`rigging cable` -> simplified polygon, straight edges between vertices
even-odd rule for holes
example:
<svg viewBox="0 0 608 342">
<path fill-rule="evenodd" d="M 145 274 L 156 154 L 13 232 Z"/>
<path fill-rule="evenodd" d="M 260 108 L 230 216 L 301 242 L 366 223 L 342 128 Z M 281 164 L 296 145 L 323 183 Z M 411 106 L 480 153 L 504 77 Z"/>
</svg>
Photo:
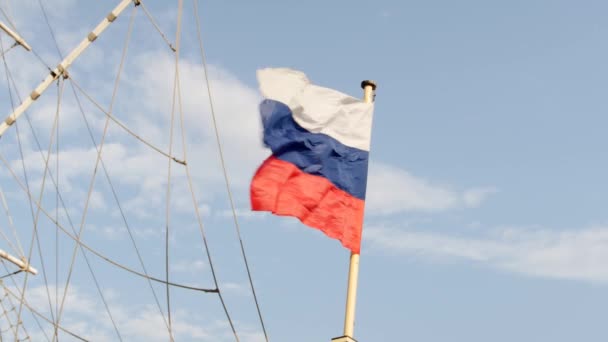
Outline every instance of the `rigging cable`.
<svg viewBox="0 0 608 342">
<path fill-rule="evenodd" d="M 114 115 L 110 113 L 106 110 L 88 93 L 77 83 L 71 75 L 69 79 L 74 87 L 80 92 L 96 107 L 120 127 L 122 128 L 129 134 L 155 151 L 164 156 L 180 164 L 185 164 L 185 160 L 181 160 L 174 156 L 162 150 L 136 133 L 119 120 Z"/>
<path fill-rule="evenodd" d="M 28 254 L 27 262 L 30 263 L 34 245 L 34 241 L 36 240 L 40 258 L 42 264 L 42 254 L 37 231 L 38 213 L 34 214 L 34 210 L 31 201 L 28 201 L 33 223 L 33 228 L 32 237 Z M 30 191 L 29 183 L 21 139 L 21 136 L 18 123 L 15 123 L 16 129 L 16 134 L 24 177 L 26 188 Z M 11 89 L 10 74 L 10 70 L 7 63 L 6 58 L 3 53 L 2 58 L 6 74 L 7 85 L 11 106 L 14 112 L 14 101 Z M 25 295 L 25 292 L 28 279 L 29 273 L 26 273 L 23 283 L 22 300 Z M 45 286 L 49 301 L 49 306 L 52 307 L 50 300 L 50 294 L 48 286 L 48 282 L 44 271 Z M 17 316 L 17 320 L 20 322 L 23 305 L 20 301 Z M 42 198 L 46 176 L 46 171 L 42 181 L 42 185 L 40 193 L 40 201 Z M 3 46 L 1 35 L 0 37 L 0 46 Z M 51 317 L 53 317 L 52 310 L 51 311 Z M 17 89 L 15 86 L 15 92 Z"/>
<path fill-rule="evenodd" d="M 126 216 L 118 198 L 115 188 L 110 178 L 102 158 L 101 161 L 100 159 L 101 165 L 106 177 L 124 223 L 136 253 L 141 266 L 144 273 L 137 272 L 110 259 L 95 251 L 86 245 L 82 244 L 85 249 L 87 249 L 99 257 L 120 268 L 146 279 L 164 284 L 168 284 L 174 287 L 179 287 L 187 289 L 211 293 L 217 292 L 217 289 L 207 289 L 169 282 L 164 281 L 150 276 L 148 274 L 140 252 L 128 223 Z M 90 125 L 86 117 L 81 103 L 76 94 L 74 81 L 70 78 L 72 87 L 77 103 L 86 125 L 89 135 L 96 150 L 97 150 L 97 145 L 93 136 Z M 150 287 L 155 298 L 158 306 L 160 306 L 154 290 L 151 283 L 149 283 Z"/>
<path fill-rule="evenodd" d="M 169 155 L 172 155 L 173 147 L 174 123 L 176 102 L 177 90 L 177 86 L 179 82 L 179 75 L 178 71 L 179 65 L 179 56 L 181 36 L 181 25 L 183 5 L 183 0 L 178 0 L 178 7 L 176 29 L 176 47 L 174 55 L 175 55 L 175 69 L 173 91 L 172 103 L 170 119 L 169 142 Z M 171 181 L 172 161 L 169 159 L 167 169 L 166 207 L 165 212 L 166 219 L 165 224 L 165 274 L 166 280 L 168 283 L 170 274 L 169 265 L 169 253 L 170 221 L 171 185 Z M 170 288 L 167 284 L 166 289 L 166 299 L 168 324 L 170 340 L 173 341 L 172 322 L 171 316 L 170 295 Z"/>
<path fill-rule="evenodd" d="M 25 299 L 24 299 L 22 303 L 27 309 L 28 309 L 35 315 L 51 324 L 55 325 L 55 323 L 37 311 L 30 305 L 29 305 Z M 88 341 L 88 340 L 67 329 L 60 325 L 58 325 L 58 329 L 82 341 Z M 19 298 L 18 294 L 15 294 L 11 291 L 2 283 L 0 283 L 4 288 L 4 289 L 8 294 L 16 299 L 20 299 Z"/>
<path fill-rule="evenodd" d="M 121 340 L 120 334 L 108 306 L 107 302 L 97 279 L 84 250 L 81 250 L 91 276 L 96 286 L 97 291 L 100 296 L 106 310 L 109 316 L 115 331 Z M 48 169 L 51 181 L 52 181 L 58 197 L 61 202 L 64 211 L 74 233 L 76 235 L 71 218 L 67 210 L 59 189 L 58 184 L 53 177 L 52 169 Z M 37 146 L 43 163 L 48 163 L 47 159 L 45 158 L 38 138 L 31 121 L 26 112 L 24 115 L 31 131 L 32 131 L 32 135 Z M 21 101 L 15 82 L 9 70 L 7 70 L 7 76 L 15 89 L 18 101 Z M 58 299 L 58 286 L 56 286 L 56 302 Z M 12 221 L 9 214 L 9 220 L 12 225 Z M 50 299 L 50 293 L 47 293 L 47 297 Z M 41 260 L 44 272 L 45 270 L 44 265 Z M 18 244 L 20 241 L 17 237 Z M 52 309 L 50 314 L 53 315 Z M 45 213 L 47 217 L 49 215 Z M 8 210 L 6 206 L 4 207 Z"/>
<path fill-rule="evenodd" d="M 59 282 L 59 230 L 56 226 L 55 235 L 55 316 L 58 316 Z M 59 117 L 57 117 L 56 146 L 56 184 L 57 188 L 56 195 L 56 220 L 59 221 Z M 41 0 L 37 0 L 41 10 L 55 46 L 57 53 L 62 60 L 63 57 L 53 29 L 51 25 L 45 8 Z M 57 333 L 57 329 L 55 329 L 54 340 L 58 338 Z M 105 305 L 105 299 L 102 297 L 103 301 Z M 95 278 L 94 274 L 92 278 Z M 114 326 L 116 330 L 115 323 Z"/>
<path fill-rule="evenodd" d="M 182 139 L 184 154 L 183 162 L 179 160 L 175 157 L 162 151 L 141 138 L 131 131 L 125 126 L 120 124 L 117 120 L 112 119 L 133 136 L 158 152 L 185 166 L 187 176 L 194 207 L 206 252 L 207 257 L 215 287 L 214 292 L 218 294 L 221 304 L 236 341 L 239 341 L 239 338 L 227 308 L 226 304 L 220 291 L 214 265 L 209 251 L 209 247 L 203 227 L 202 220 L 197 203 L 192 184 L 192 180 L 187 162 L 184 131 L 183 126 L 183 115 L 179 77 L 179 55 L 176 58 L 176 72 L 178 104 L 180 109 L 180 114 L 182 130 Z M 147 11 L 142 2 L 141 3 L 142 7 L 153 25 L 177 56 L 179 49 L 179 35 L 175 35 L 178 40 L 176 43 L 177 48 L 173 48 L 173 46 L 167 42 L 165 33 L 164 35 L 159 27 L 154 21 L 152 17 Z M 181 18 L 178 16 L 178 30 L 181 29 Z M 174 98 L 175 96 L 175 86 L 174 88 Z M 175 108 L 173 103 L 172 110 Z"/>
<path fill-rule="evenodd" d="M 96 287 L 112 323 L 113 326 L 120 340 L 122 341 L 116 325 L 114 321 L 108 306 L 91 266 L 83 250 L 82 252 L 84 257 L 88 268 L 95 283 Z M 39 240 L 36 231 L 36 240 L 38 247 L 40 257 L 47 295 L 51 308 L 50 313 L 53 318 L 53 313 L 52 306 L 50 302 L 51 299 L 48 287 L 48 282 L 46 274 L 46 270 L 42 256 L 41 248 Z M 45 160 L 42 150 L 34 129 L 29 118 L 26 113 L 25 116 L 32 131 L 33 136 L 41 155 L 43 161 L 47 164 L 49 160 Z M 45 18 L 48 27 L 50 31 L 56 46 L 59 56 L 62 57 L 54 33 L 50 24 L 43 5 L 39 2 Z M 50 168 L 48 171 L 57 191 L 57 198 L 61 198 L 61 195 L 59 194 L 58 181 L 57 177 L 57 184 L 54 180 Z M 51 70 L 47 63 L 37 54 L 35 50 L 31 50 L 34 54 L 43 65 L 45 65 L 48 70 Z M 16 29 L 9 17 L 1 7 L 0 9 L 11 26 Z M 9 77 L 14 86 L 14 82 L 15 83 L 7 66 L 5 65 L 7 73 L 7 83 Z M 58 286 L 55 286 L 55 296 L 56 306 L 55 315 L 57 312 Z M 57 241 L 57 236 L 59 229 L 56 229 L 56 261 L 57 259 L 57 252 L 58 248 Z M 58 262 L 56 262 L 56 281 L 57 283 L 58 269 Z M 35 315 L 34 318 L 42 331 L 42 328 Z M 18 90 L 17 90 L 15 85 L 15 91 L 18 98 L 19 98 Z M 8 218 L 12 226 L 12 221 L 9 214 Z M 12 101 L 12 94 L 11 96 L 11 102 L 14 111 L 14 105 Z M 20 137 L 17 125 L 17 137 Z M 28 275 L 26 274 L 24 285 L 27 280 Z M 57 329 L 55 329 L 55 333 L 54 340 L 57 336 L 56 335 Z M 58 221 L 58 207 L 56 216 Z M 21 307 L 20 305 L 19 315 L 20 317 L 21 311 Z M 9 82 L 8 84 L 10 92 L 10 87 L 11 83 Z M 57 123 L 57 135 L 59 127 Z M 17 244 L 21 241 L 17 238 Z M 48 341 L 48 337 L 45 331 L 45 335 Z M 2 55 L 3 59 L 4 58 L 5 51 Z M 57 114 L 57 120 L 59 120 L 58 113 Z M 50 144 L 49 146 L 49 156 L 50 154 Z M 25 165 L 23 165 L 25 174 Z M 5 209 L 8 210 L 8 209 L 5 204 Z M 56 139 L 59 139 L 58 134 Z M 57 159 L 59 155 L 57 152 Z M 24 290 L 23 295 L 26 294 Z M 2 199 L 5 203 L 3 196 Z M 6 61 L 3 62 L 6 64 Z M 65 211 L 65 204 L 64 209 Z M 57 161 L 58 164 L 58 158 Z M 46 172 L 45 175 L 46 178 Z M 63 205 L 63 199 L 62 202 Z M 30 205 L 31 208 L 31 202 Z"/>
<path fill-rule="evenodd" d="M 10 17 L 2 7 L 0 7 L 0 11 L 9 24 L 13 30 L 16 30 L 16 27 L 13 22 L 10 18 Z"/>
<path fill-rule="evenodd" d="M 15 325 L 12 324 L 10 312 L 15 312 L 16 309 L 7 293 L 5 291 L 3 295 L 0 299 L 0 306 L 3 312 L 2 315 L 6 320 L 9 326 L 6 331 L 10 330 L 14 327 L 14 335 L 15 341 L 19 341 L 19 327 L 21 326 L 25 335 L 25 339 L 29 339 L 29 335 L 26 330 L 23 322 L 17 321 Z M 19 270 L 7 275 L 2 277 L 2 278 L 10 276 L 23 270 Z M 9 307 L 9 310 L 7 310 L 7 305 L 5 305 L 5 298 Z M 2 259 L 2 264 L 6 267 Z"/>
<path fill-rule="evenodd" d="M 58 89 L 57 104 L 53 128 L 51 130 L 51 140 L 49 144 L 47 156 L 47 161 L 45 164 L 45 173 L 44 177 L 46 177 L 46 171 L 51 169 L 48 169 L 48 164 L 50 160 L 54 136 L 58 145 L 59 133 L 59 119 L 60 115 L 61 101 L 63 98 L 65 82 L 61 79 L 57 81 L 62 85 Z M 41 260 L 41 265 L 45 282 L 47 282 L 46 268 L 41 254 L 40 258 Z M 57 317 L 57 311 L 54 315 L 52 306 L 50 293 L 47 293 L 50 308 L 51 316 L 53 317 Z M 56 279 L 55 288 L 56 295 L 55 300 L 55 307 L 57 307 L 57 298 L 58 284 Z M 52 339 L 57 339 L 57 328 L 54 328 L 55 335 Z M 59 154 L 57 152 L 56 157 L 58 161 Z M 57 257 L 58 254 L 56 248 L 55 253 Z M 56 238 L 58 229 L 56 227 Z M 37 218 L 39 214 L 39 211 L 37 211 Z M 52 175 L 49 176 L 52 178 Z M 42 201 L 42 198 L 39 199 Z M 57 264 L 56 269 L 57 271 Z"/>
<path fill-rule="evenodd" d="M 2 230 L 0 230 L 0 234 L 17 255 L 24 255 L 23 249 L 19 240 L 17 234 L 8 206 L 2 187 L 0 185 L 0 199 L 2 203 L 4 210 L 6 216 L 10 227 L 12 228 L 14 237 L 17 243 L 17 247 L 16 248 L 7 236 L 6 236 Z"/>
<path fill-rule="evenodd" d="M 109 125 L 109 119 L 106 119 L 105 125 L 98 151 L 94 168 L 85 202 L 79 230 L 77 237 L 77 242 L 80 242 L 84 227 L 91 196 L 95 182 L 95 177 L 97 173 L 106 136 Z M 121 60 L 117 74 L 109 111 L 111 112 L 117 92 L 120 76 L 123 68 L 124 62 L 132 31 L 134 19 L 137 12 L 137 6 L 134 6 L 132 12 L 122 53 Z M 76 243 L 73 251 L 69 270 L 61 302 L 59 313 L 57 320 L 59 322 L 63 311 L 72 274 L 78 248 L 78 243 Z"/>
<path fill-rule="evenodd" d="M 55 171 L 57 189 L 55 199 L 55 220 L 59 222 L 59 166 L 59 161 L 60 157 L 59 150 L 60 143 L 59 139 L 60 135 L 60 118 L 61 117 L 57 116 L 56 137 L 56 149 L 55 153 L 56 157 L 56 173 Z M 59 306 L 58 308 L 59 292 L 59 249 L 59 228 L 55 224 L 55 316 L 58 316 Z M 54 339 L 58 339 L 57 333 L 57 329 L 55 329 Z"/>
<path fill-rule="evenodd" d="M 20 269 L 18 270 L 13 272 L 0 276 L 0 279 L 3 279 L 20 273 L 24 271 Z"/>
<path fill-rule="evenodd" d="M 15 239 L 17 246 L 16 248 L 2 232 L 2 235 L 6 240 L 11 248 L 13 248 L 17 255 L 23 255 L 25 254 L 19 238 L 18 239 L 17 231 L 14 224 L 6 199 L 4 192 L 0 185 L 0 198 L 8 223 L 12 230 L 13 236 Z"/>
<path fill-rule="evenodd" d="M 111 113 L 111 107 L 109 112 L 104 109 L 90 96 L 79 87 L 74 80 L 70 77 L 73 92 L 79 108 L 83 117 L 94 146 L 99 155 L 101 154 L 93 136 L 79 99 L 74 89 L 74 85 L 96 106 L 111 119 L 117 124 L 135 137 L 160 153 L 163 154 L 177 162 L 183 164 L 184 162 L 174 157 L 168 155 L 148 142 L 144 140 L 115 118 Z M 149 277 L 144 263 L 126 219 L 113 185 L 101 156 L 99 156 L 99 160 L 116 202 L 132 242 L 146 278 L 158 308 L 164 321 L 164 315 L 158 299 L 150 280 L 159 280 Z M 122 342 L 122 339 L 113 318 L 106 300 L 102 293 L 97 280 L 90 266 L 92 276 L 115 331 Z M 40 6 L 45 16 L 46 22 L 56 47 L 59 56 L 63 58 L 57 41 L 43 5 L 39 0 Z M 213 290 L 209 290 L 180 285 L 166 282 L 167 286 L 175 286 L 209 292 L 213 292 Z M 154 26 L 159 30 L 152 17 L 143 6 L 142 6 L 148 17 Z M 135 2 L 134 9 L 143 3 Z M 73 229 L 69 214 L 65 211 L 67 216 Z M 82 251 L 83 255 L 87 261 L 87 265 L 89 264 L 85 253 Z M 127 270 L 141 276 L 139 272 L 134 272 L 129 269 Z M 165 38 L 161 31 L 161 37 Z M 172 48 L 171 44 L 168 45 Z"/>
<path fill-rule="evenodd" d="M 250 286 L 265 339 L 268 342 L 268 335 L 264 323 L 258 299 L 255 290 L 251 273 L 247 259 L 238 221 L 227 170 L 223 155 L 223 151 L 216 118 L 208 72 L 207 64 L 203 44 L 197 0 L 193 0 L 194 12 L 197 29 L 197 34 L 205 77 L 206 84 L 212 118 L 219 155 L 225 182 L 236 231 L 239 241 L 241 251 L 248 277 Z"/>
<path fill-rule="evenodd" d="M 85 259 L 91 275 L 96 286 L 97 291 L 100 296 L 106 311 L 112 324 L 114 330 L 119 340 L 122 341 L 122 338 L 111 312 L 109 306 L 101 289 L 98 281 L 91 267 L 85 252 L 81 249 L 82 254 Z M 60 59 L 64 59 L 53 29 L 51 25 L 45 8 L 41 0 L 37 0 L 41 9 L 56 49 Z M 59 212 L 59 134 L 59 121 L 57 127 L 57 151 L 56 156 L 57 168 L 56 175 L 57 179 L 56 186 L 56 221 L 59 221 L 58 210 Z M 58 257 L 58 237 L 59 229 L 56 225 L 56 243 L 55 247 L 56 257 L 56 284 L 55 288 L 56 292 L 55 297 L 56 315 L 59 316 L 58 299 L 59 298 L 58 291 L 58 270 L 59 266 Z M 55 335 L 53 339 L 57 338 L 57 329 L 55 329 Z"/>
<path fill-rule="evenodd" d="M 54 224 L 56 224 L 65 235 L 87 250 L 103 260 L 115 266 L 128 272 L 141 277 L 164 285 L 169 284 L 170 286 L 208 293 L 218 293 L 218 289 L 209 289 L 171 282 L 167 282 L 161 279 L 144 274 L 134 270 L 115 261 L 104 255 L 83 242 L 78 240 L 76 236 L 69 233 L 66 228 L 62 226 L 59 222 L 55 221 L 52 215 L 42 207 L 42 205 L 33 198 L 33 194 L 27 190 L 25 186 L 18 178 L 16 174 L 4 157 L 0 153 L 0 161 L 7 169 L 17 184 L 23 191 L 37 208 Z"/>
<path fill-rule="evenodd" d="M 15 43 L 11 45 L 8 49 L 4 50 L 3 48 L 2 55 L 0 56 L 4 57 L 3 56 L 14 48 L 19 45 L 16 41 Z"/>
<path fill-rule="evenodd" d="M 55 47 L 59 56 L 63 58 L 62 54 L 59 47 L 54 31 L 51 26 L 50 23 L 46 10 L 41 0 L 38 0 L 39 7 L 40 7 L 44 17 L 46 24 L 49 29 L 49 31 L 54 42 Z"/>
<path fill-rule="evenodd" d="M 157 278 L 149 276 L 147 273 L 141 273 L 127 267 L 103 255 L 82 242 L 78 243 L 85 249 L 111 264 L 126 271 L 139 276 L 143 278 L 163 284 L 168 284 L 175 287 L 209 293 L 217 293 L 218 289 L 208 289 L 170 282 L 167 282 Z M 34 200 L 32 194 L 26 190 L 24 186 L 20 181 L 6 160 L 2 157 L 2 161 L 12 174 L 18 184 L 26 194 L 42 211 L 52 223 L 59 224 L 39 203 Z M 75 236 L 70 234 L 60 223 L 59 225 L 60 229 L 71 239 L 75 241 L 77 240 Z M 113 191 L 115 190 L 110 179 L 104 164 L 103 159 L 100 160 L 100 161 Z M 84 119 L 93 142 L 96 148 L 97 148 L 93 135 L 85 115 Z M 66 210 L 66 206 L 60 193 L 60 201 L 67 217 L 70 219 L 70 215 Z M 114 194 L 126 224 L 127 222 L 115 192 Z M 75 95 L 76 99 L 79 104 L 80 111 L 84 116 L 84 112 L 76 94 Z M 34 130 L 28 116 L 26 116 L 31 129 Z M 41 155 L 42 160 L 45 161 L 44 155 Z M 37 142 L 37 140 L 36 136 L 34 131 L 34 137 Z M 129 228 L 127 224 L 127 230 L 131 233 Z M 11 80 L 14 85 L 14 81 L 11 76 Z M 138 251 L 136 244 L 135 246 L 136 251 Z M 68 80 L 74 81 L 70 77 Z"/>
<path fill-rule="evenodd" d="M 140 1 L 139 5 L 140 5 L 144 13 L 148 19 L 151 24 L 159 34 L 164 41 L 173 52 L 176 52 L 176 49 L 167 38 L 160 28 L 160 27 L 151 14 L 147 9 L 145 6 L 143 1 Z"/>
<path fill-rule="evenodd" d="M 32 316 L 34 320 L 40 329 L 41 332 L 48 342 L 50 342 L 50 339 L 47 334 L 45 330 L 43 329 L 41 324 L 37 316 L 28 308 L 28 310 Z M 17 283 L 13 277 L 8 278 L 11 280 L 15 289 L 18 289 Z M 3 262 L 2 261 L 2 265 L 6 271 L 6 272 L 10 272 L 5 263 Z M 11 298 L 12 297 L 8 297 L 9 304 L 14 307 L 15 307 Z M 5 286 L 3 281 L 1 284 Z"/>
<path fill-rule="evenodd" d="M 146 271 L 145 275 L 127 268 L 107 258 L 100 253 L 96 252 L 89 247 L 82 243 L 79 238 L 72 237 L 62 226 L 61 229 L 67 235 L 74 240 L 77 244 L 78 245 L 92 252 L 103 259 L 113 264 L 130 272 L 145 278 L 162 283 L 166 285 L 170 285 L 172 286 L 185 288 L 189 289 L 202 291 L 207 292 L 214 292 L 219 294 L 219 290 L 217 288 L 217 280 L 216 283 L 216 289 L 205 289 L 197 288 L 185 285 L 172 283 L 168 281 L 164 281 L 148 276 Z M 44 214 L 50 218 L 51 218 L 47 212 L 45 212 L 43 208 L 41 208 L 40 204 L 35 201 L 29 192 L 29 191 L 25 190 L 27 194 L 30 199 L 30 206 L 32 202 L 33 202 L 37 204 L 37 209 L 42 210 L 43 210 Z M 51 175 L 51 178 L 54 182 L 57 189 L 57 196 L 62 203 L 64 211 L 65 209 L 66 211 L 65 204 L 62 199 L 58 188 L 58 179 L 56 183 L 52 176 Z M 59 227 L 58 216 L 56 212 L 54 223 Z M 106 172 L 106 176 L 108 176 L 100 156 L 99 157 L 100 161 L 102 164 L 103 169 L 104 167 L 104 172 Z M 171 157 L 170 155 L 165 155 L 171 158 L 177 162 L 180 162 L 175 157 Z M 30 125 L 30 127 L 34 133 L 34 138 L 35 136 L 35 132 L 33 131 L 33 127 L 31 127 L 31 123 L 28 117 L 28 122 Z M 135 136 L 140 140 L 146 143 L 145 141 L 137 136 L 131 132 L 130 133 Z M 48 162 L 48 158 L 45 160 L 44 156 L 42 154 L 42 158 L 47 164 Z M 120 127 L 122 125 L 116 120 L 112 117 L 113 121 L 117 122 L 118 123 Z M 123 125 L 123 128 L 129 131 L 127 127 Z M 84 250 L 82 250 L 84 256 L 86 257 Z M 49 24 L 47 19 L 45 14 L 45 19 L 47 20 L 47 24 Z M 50 169 L 48 174 L 52 174 Z M 107 116 L 109 114 L 108 113 L 104 111 L 105 112 Z M 41 7 L 44 12 L 44 9 L 41 5 Z M 59 171 L 58 167 L 57 169 L 57 173 Z M 64 299 L 65 297 L 65 292 L 64 294 Z M 228 317 L 230 321 L 230 317 L 228 316 Z M 94 277 L 94 274 L 91 275 Z M 183 126 L 183 122 L 182 120 L 182 124 Z M 148 18 L 151 19 L 152 21 L 152 18 Z M 158 151 L 161 152 L 162 154 L 162 151 Z M 116 200 L 118 200 L 117 197 Z M 52 218 L 51 221 L 53 221 Z M 158 31 L 158 26 L 157 29 Z M 76 94 L 75 95 L 77 98 Z M 181 102 L 180 105 L 181 107 Z M 102 153 L 97 153 L 100 154 Z M 69 219 L 69 214 L 68 217 Z M 200 216 L 199 219 L 200 221 Z M 88 265 L 88 260 L 87 263 Z M 145 273 L 145 268 L 144 271 Z M 221 299 L 221 294 L 220 297 Z M 103 301 L 103 296 L 102 299 Z"/>
<path fill-rule="evenodd" d="M 51 297 L 48 282 L 48 278 L 46 274 L 46 269 L 40 243 L 38 231 L 40 220 L 40 210 L 36 208 L 36 213 L 34 219 L 34 226 L 30 248 L 28 253 L 27 262 L 30 263 L 32 255 L 34 242 L 37 244 L 43 277 L 45 285 L 50 312 L 52 319 L 55 320 L 55 316 L 52 309 Z M 57 124 L 63 91 L 64 82 L 61 82 L 61 87 L 58 87 L 58 102 L 54 120 L 53 122 L 46 160 L 43 173 L 39 197 L 39 202 L 41 202 L 43 198 L 49 167 L 50 156 L 52 151 L 53 142 L 55 137 L 54 132 Z M 24 275 L 23 291 L 21 295 L 25 296 L 26 287 L 29 277 L 29 272 Z M 25 175 L 26 170 L 24 161 L 22 160 Z M 21 314 L 21 306 L 19 312 Z"/>
<path fill-rule="evenodd" d="M 15 24 L 14 23 L 10 18 L 8 14 L 6 13 L 2 7 L 0 7 L 0 11 L 7 21 L 13 30 L 18 31 Z M 31 47 L 31 51 L 41 64 L 43 65 L 50 71 L 52 70 L 49 65 L 49 64 L 45 62 L 41 56 Z"/>
<path fill-rule="evenodd" d="M 59 190 L 58 185 L 53 177 L 52 171 L 49 168 L 48 172 L 56 190 L 64 212 L 71 226 L 73 232 L 76 234 L 73 224 L 71 220 L 71 217 L 67 211 L 67 208 Z M 82 250 L 82 253 L 90 273 L 92 277 L 106 309 L 108 311 L 107 303 L 103 294 L 100 287 L 96 277 L 84 250 Z M 39 140 L 28 115 L 24 113 L 25 118 L 29 125 L 30 130 L 32 131 L 32 135 L 40 153 L 41 158 L 43 163 L 46 163 L 46 159 L 43 154 Z M 8 75 L 14 88 L 15 86 L 15 82 L 10 73 L 10 71 Z M 52 217 L 48 213 L 43 211 L 43 212 L 48 218 Z M 57 220 L 50 220 L 56 224 Z M 19 100 L 19 95 L 16 90 L 16 94 Z M 64 228 L 62 226 L 61 230 L 65 232 Z M 75 237 L 70 236 L 74 241 Z M 31 194 L 27 195 L 32 198 Z M 17 239 L 17 243 L 21 240 Z M 136 274 L 138 272 L 130 272 Z M 110 312 L 107 313 L 111 316 Z M 113 263 L 117 264 L 116 262 Z M 12 219 L 11 222 L 12 225 Z"/>
<path fill-rule="evenodd" d="M 0 306 L 3 312 L 1 317 L 5 318 L 8 323 L 9 327 L 7 330 L 11 329 L 13 326 L 9 313 L 15 310 L 13 306 L 10 310 L 7 310 L 5 305 L 4 304 L 4 300 L 8 295 L 5 293 L 0 300 Z M 17 270 L 1 277 L 0 278 L 1 279 L 14 275 L 18 273 L 23 270 Z M 14 336 L 15 340 L 19 340 L 18 329 L 18 325 L 17 325 L 13 332 L 14 332 Z M 0 340 L 2 340 L 1 337 L 2 336 L 0 333 Z M 2 260 L 3 265 L 4 264 L 4 260 Z"/>
<path fill-rule="evenodd" d="M 214 266 L 211 257 L 202 219 L 194 190 L 193 183 L 188 163 L 186 163 L 185 168 L 188 184 L 192 199 L 194 209 L 205 249 L 215 287 L 218 289 L 218 297 L 219 299 L 231 329 L 237 342 L 240 341 L 232 320 L 229 313 L 223 296 L 220 290 Z M 184 120 L 181 96 L 181 86 L 179 81 L 177 84 L 177 92 L 179 103 L 182 143 L 182 147 L 184 155 L 184 160 L 187 160 L 187 150 L 185 137 L 186 133 L 184 127 Z M 177 70 L 179 74 L 179 68 Z"/>
</svg>

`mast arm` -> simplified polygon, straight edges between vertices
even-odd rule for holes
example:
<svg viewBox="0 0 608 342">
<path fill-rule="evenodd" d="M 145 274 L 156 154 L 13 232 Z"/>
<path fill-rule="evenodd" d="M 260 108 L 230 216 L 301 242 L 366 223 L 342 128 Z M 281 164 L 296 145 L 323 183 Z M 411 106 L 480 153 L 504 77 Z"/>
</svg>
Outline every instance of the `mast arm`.
<svg viewBox="0 0 608 342">
<path fill-rule="evenodd" d="M 25 258 L 20 259 L 7 253 L 7 252 L 1 249 L 0 250 L 0 258 L 2 258 L 18 266 L 24 271 L 36 275 L 38 272 L 35 268 L 29 265 L 29 264 Z"/>
</svg>

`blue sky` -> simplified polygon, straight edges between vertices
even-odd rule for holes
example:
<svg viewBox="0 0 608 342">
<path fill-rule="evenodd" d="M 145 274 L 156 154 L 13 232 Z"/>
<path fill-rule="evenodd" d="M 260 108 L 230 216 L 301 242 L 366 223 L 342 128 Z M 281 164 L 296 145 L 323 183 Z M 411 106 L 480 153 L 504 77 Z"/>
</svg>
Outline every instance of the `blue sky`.
<svg viewBox="0 0 608 342">
<path fill-rule="evenodd" d="M 509 1 L 438 1 L 410 2 L 382 1 L 286 1 L 242 2 L 201 1 L 199 5 L 216 113 L 243 237 L 270 341 L 326 341 L 341 334 L 349 252 L 332 240 L 292 219 L 248 212 L 248 181 L 268 153 L 261 145 L 256 70 L 263 67 L 291 67 L 305 72 L 314 83 L 360 97 L 363 78 L 378 81 L 355 334 L 358 341 L 604 341 L 607 335 L 601 318 L 607 303 L 608 224 L 602 209 L 607 189 L 604 154 L 608 82 L 605 11 L 607 5 L 599 1 Z M 211 124 L 191 2 L 185 1 L 180 70 L 188 161 L 219 282 L 242 341 L 263 341 L 234 230 Z M 163 279 L 167 160 L 111 122 L 102 156 L 149 273 Z M 174 56 L 139 9 L 112 114 L 149 142 L 167 152 L 169 145 Z M 89 258 L 125 340 L 167 340 L 167 334 L 146 281 L 119 270 L 91 254 Z M 67 82 L 60 112 L 59 184 L 73 221 L 78 229 L 96 156 L 71 88 Z M 213 287 L 183 168 L 173 163 L 170 236 L 172 280 L 199 286 Z M 84 242 L 125 265 L 142 270 L 103 173 L 98 173 L 84 230 Z M 70 69 L 72 79 L 108 109 L 130 14 L 129 8 Z M 174 289 L 170 294 L 177 341 L 233 341 L 216 295 Z M 81 255 L 77 256 L 62 325 L 95 340 L 117 339 Z M 58 87 L 53 85 L 27 113 L 43 146 L 39 149 L 25 121 L 19 126 L 32 194 L 39 195 L 44 168 L 39 151 L 46 155 L 56 110 Z M 113 6 L 115 2 L 84 3 L 73 0 L 56 0 L 45 5 L 64 56 Z M 48 64 L 54 65 L 60 60 L 37 2 L 0 2 L 0 6 L 12 17 L 18 30 Z M 64 288 L 74 243 L 60 232 L 56 257 L 56 226 L 41 214 L 40 232 L 50 291 Z M 27 199 L 4 164 L 0 183 L 25 250 L 30 246 L 32 219 Z M 16 48 L 5 55 L 20 94 L 28 94 L 47 72 L 32 54 Z M 170 41 L 175 42 L 176 3 L 144 3 Z M 42 275 L 29 278 L 26 298 L 49 317 L 56 298 L 48 300 Z M 24 181 L 14 126 L 0 141 L 0 153 Z M 97 142 L 102 135 L 106 116 L 79 94 Z M 53 214 L 56 209 L 56 191 L 47 181 L 42 203 Z M 183 155 L 179 122 L 175 120 L 174 155 Z M 24 316 L 30 335 L 44 339 L 31 316 Z M 5 80 L 0 102 L 7 115 L 11 108 Z M 154 285 L 164 311 L 165 287 Z M 0 218 L 0 230 L 11 234 L 6 215 Z M 39 251 L 34 249 L 31 263 L 41 269 Z M 60 213 L 60 223 L 68 226 L 67 214 Z M 56 154 L 51 154 L 51 170 L 55 173 Z M 3 239 L 0 248 L 12 251 Z M 11 43 L 2 35 L 4 48 Z"/>
</svg>

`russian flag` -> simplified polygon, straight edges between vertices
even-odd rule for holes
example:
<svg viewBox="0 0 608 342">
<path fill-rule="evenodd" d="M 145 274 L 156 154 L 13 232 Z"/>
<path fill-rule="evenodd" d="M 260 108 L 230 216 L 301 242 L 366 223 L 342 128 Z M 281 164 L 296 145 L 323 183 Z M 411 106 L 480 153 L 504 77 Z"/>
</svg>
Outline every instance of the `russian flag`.
<svg viewBox="0 0 608 342">
<path fill-rule="evenodd" d="M 260 105 L 264 144 L 271 149 L 272 155 L 260 166 L 252 180 L 250 191 L 252 211 L 268 211 L 277 215 L 297 217 L 304 224 L 320 230 L 330 237 L 338 240 L 354 253 L 359 253 L 363 220 L 373 111 L 373 105 L 334 90 L 311 84 L 304 73 L 285 68 L 258 69 L 257 76 L 262 94 L 265 98 Z"/>
</svg>

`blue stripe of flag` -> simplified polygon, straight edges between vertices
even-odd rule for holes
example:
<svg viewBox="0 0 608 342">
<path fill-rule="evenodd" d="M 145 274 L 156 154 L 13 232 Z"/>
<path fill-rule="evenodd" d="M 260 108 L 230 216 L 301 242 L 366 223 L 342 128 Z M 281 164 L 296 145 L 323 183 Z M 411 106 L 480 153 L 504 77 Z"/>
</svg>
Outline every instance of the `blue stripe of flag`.
<svg viewBox="0 0 608 342">
<path fill-rule="evenodd" d="M 293 118 L 291 109 L 282 102 L 265 99 L 260 105 L 260 112 L 264 129 L 264 144 L 272 150 L 274 156 L 295 165 L 304 172 L 326 178 L 337 187 L 357 198 L 364 200 L 365 198 L 369 152 L 348 146 L 325 134 L 319 133 L 312 133 L 301 127 Z"/>
</svg>

